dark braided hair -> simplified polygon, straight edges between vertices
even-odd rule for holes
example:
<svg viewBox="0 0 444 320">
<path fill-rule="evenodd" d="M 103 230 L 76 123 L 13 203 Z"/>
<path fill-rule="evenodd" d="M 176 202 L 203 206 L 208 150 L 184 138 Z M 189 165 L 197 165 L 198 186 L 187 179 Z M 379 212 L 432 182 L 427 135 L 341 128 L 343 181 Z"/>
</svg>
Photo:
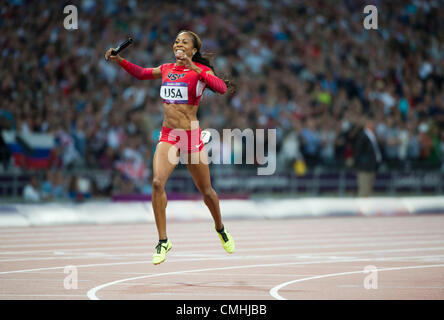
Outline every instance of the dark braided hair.
<svg viewBox="0 0 444 320">
<path fill-rule="evenodd" d="M 203 53 L 203 55 L 200 51 L 202 44 L 200 39 L 197 34 L 191 31 L 187 30 L 181 30 L 178 34 L 178 35 L 182 33 L 188 33 L 192 38 L 194 48 L 198 50 L 197 51 L 193 56 L 191 61 L 196 62 L 204 65 L 210 68 L 216 76 L 216 74 L 213 65 L 212 66 L 210 60 L 215 55 L 208 53 Z M 234 93 L 235 91 L 235 87 L 234 85 L 230 80 L 226 79 L 222 79 L 225 83 L 230 93 Z"/>
</svg>

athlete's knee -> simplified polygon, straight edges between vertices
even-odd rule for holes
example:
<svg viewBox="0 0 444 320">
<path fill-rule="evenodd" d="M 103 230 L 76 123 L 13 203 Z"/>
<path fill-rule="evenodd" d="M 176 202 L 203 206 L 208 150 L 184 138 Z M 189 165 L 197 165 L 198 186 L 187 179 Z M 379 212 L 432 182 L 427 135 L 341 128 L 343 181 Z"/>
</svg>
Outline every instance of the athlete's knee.
<svg viewBox="0 0 444 320">
<path fill-rule="evenodd" d="M 218 196 L 217 195 L 214 189 L 210 186 L 202 188 L 201 189 L 201 193 L 204 198 L 210 198 L 216 196 Z"/>
<path fill-rule="evenodd" d="M 154 192 L 160 192 L 164 190 L 164 188 L 165 184 L 163 180 L 155 177 L 152 182 L 152 188 Z"/>
</svg>

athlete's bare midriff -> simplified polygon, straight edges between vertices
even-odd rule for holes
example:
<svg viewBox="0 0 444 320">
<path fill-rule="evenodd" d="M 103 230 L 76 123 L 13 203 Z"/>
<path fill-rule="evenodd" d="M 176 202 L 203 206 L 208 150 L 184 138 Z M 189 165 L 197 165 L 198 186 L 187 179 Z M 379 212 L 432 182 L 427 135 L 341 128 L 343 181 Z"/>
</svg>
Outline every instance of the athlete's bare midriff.
<svg viewBox="0 0 444 320">
<path fill-rule="evenodd" d="M 174 129 L 178 129 L 191 130 L 191 121 L 197 121 L 197 113 L 198 107 L 197 105 L 181 104 L 170 104 L 164 103 L 164 118 L 162 126 Z"/>
</svg>

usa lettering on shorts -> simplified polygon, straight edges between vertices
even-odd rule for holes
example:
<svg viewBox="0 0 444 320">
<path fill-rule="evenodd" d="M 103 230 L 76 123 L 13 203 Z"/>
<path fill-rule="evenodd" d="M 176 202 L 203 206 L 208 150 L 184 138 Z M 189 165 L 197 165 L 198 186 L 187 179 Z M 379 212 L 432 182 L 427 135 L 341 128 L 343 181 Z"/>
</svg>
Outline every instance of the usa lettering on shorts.
<svg viewBox="0 0 444 320">
<path fill-rule="evenodd" d="M 181 82 L 164 82 L 161 87 L 160 91 L 160 95 L 163 100 L 167 103 L 184 104 L 188 104 L 188 84 Z"/>
</svg>

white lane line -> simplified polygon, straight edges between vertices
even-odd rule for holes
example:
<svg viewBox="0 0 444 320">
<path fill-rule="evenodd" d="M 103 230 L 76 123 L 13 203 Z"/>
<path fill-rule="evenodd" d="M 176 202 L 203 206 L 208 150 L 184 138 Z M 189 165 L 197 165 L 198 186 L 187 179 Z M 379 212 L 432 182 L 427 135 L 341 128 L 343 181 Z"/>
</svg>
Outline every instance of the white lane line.
<svg viewBox="0 0 444 320">
<path fill-rule="evenodd" d="M 407 241 L 386 242 L 386 241 L 373 243 L 365 241 L 361 243 L 356 241 L 350 244 L 307 245 L 278 246 L 271 248 L 250 248 L 245 245 L 251 242 L 239 240 L 243 245 L 242 250 L 246 250 L 247 252 L 262 251 L 274 251 L 294 249 L 315 249 L 319 248 L 323 249 L 340 247 L 341 248 L 366 247 L 379 246 L 398 245 L 411 245 L 434 244 L 444 243 L 444 240 Z M 79 251 L 81 252 L 102 251 L 110 251 L 118 249 L 120 250 L 133 249 L 145 249 L 153 247 L 151 246 L 144 245 L 142 246 L 119 246 L 107 247 L 85 248 L 64 249 L 64 254 L 72 254 Z M 51 249 L 46 250 L 11 251 L 0 252 L 0 255 L 20 255 L 42 253 L 58 254 L 62 251 Z M 201 250 L 202 247 L 213 247 L 213 244 L 200 244 L 195 246 L 199 248 L 199 252 L 205 253 L 206 252 L 214 252 L 214 249 L 206 250 Z M 195 247 L 192 245 L 183 245 L 176 242 L 175 248 L 185 248 Z M 288 243 L 286 239 L 285 241 L 273 241 L 273 244 Z M 254 241 L 255 245 L 260 244 L 262 242 Z M 184 254 L 189 253 L 195 253 L 192 251 L 184 252 Z M 269 245 L 268 241 L 263 242 Z"/>
<path fill-rule="evenodd" d="M 7 274 L 21 273 L 25 273 L 37 271 L 58 270 L 64 269 L 67 266 L 58 266 L 56 267 L 48 267 L 29 269 L 16 270 L 0 272 L 0 275 Z M 121 265 L 139 264 L 143 264 L 152 263 L 149 261 L 143 261 L 121 262 L 116 263 L 112 263 L 92 264 L 80 265 L 76 265 L 77 268 L 90 267 L 112 266 Z"/>
<path fill-rule="evenodd" d="M 294 280 L 282 283 L 270 289 L 269 294 L 274 298 L 280 300 L 287 300 L 278 293 L 280 289 L 289 285 L 300 282 L 324 278 L 333 277 L 343 276 L 347 275 L 364 273 L 366 270 L 359 270 L 361 271 L 356 271 L 336 273 L 327 274 L 316 276 L 299 279 Z M 403 267 L 381 268 L 375 269 L 378 271 L 392 271 L 403 270 L 414 269 L 429 268 L 444 267 L 444 264 L 437 264 L 433 265 L 411 266 Z"/>
<path fill-rule="evenodd" d="M 42 235 L 46 234 L 81 235 L 94 233 L 117 234 L 133 234 L 138 231 L 144 234 L 149 234 L 155 228 L 153 223 L 142 224 L 87 226 L 80 226 L 76 225 L 61 227 L 52 226 L 48 227 L 29 227 L 17 229 L 0 228 L 0 238 L 7 237 L 18 237 L 21 235 L 27 235 L 31 233 Z M 370 227 L 366 224 L 365 227 L 351 219 L 338 221 L 338 224 L 333 225 L 333 230 L 342 234 L 356 235 L 369 233 L 373 234 L 375 229 L 384 234 L 390 233 L 401 234 L 423 234 L 416 232 L 412 233 L 408 230 L 404 232 L 404 228 L 417 229 L 418 224 L 422 223 L 419 227 L 434 233 L 442 233 L 442 225 L 441 220 L 436 221 L 422 220 L 409 221 L 399 226 L 400 221 L 396 220 L 397 226 L 390 228 L 384 228 L 385 221 L 393 222 L 393 219 L 386 219 L 389 217 L 385 217 L 376 223 L 374 219 L 366 219 L 366 222 L 371 224 Z M 286 225 L 280 228 L 282 232 L 286 232 L 293 233 L 298 230 L 309 230 L 318 229 L 316 234 L 307 233 L 297 235 L 301 237 L 313 235 L 324 235 L 331 232 L 332 228 L 326 228 L 319 224 L 320 219 L 315 220 L 314 223 L 307 223 L 308 220 L 296 219 L 291 221 L 285 220 Z M 188 229 L 193 233 L 200 232 L 207 230 L 206 226 L 210 223 L 205 221 L 191 223 L 170 221 L 170 231 L 182 233 L 182 229 L 177 226 L 180 224 L 186 224 Z M 241 232 L 249 234 L 248 227 L 251 222 L 245 223 L 241 220 L 232 220 L 229 224 L 231 232 Z M 259 231 L 263 234 L 267 234 L 276 230 L 276 225 L 271 221 L 266 222 L 272 224 L 269 228 L 260 223 L 264 221 L 259 221 L 258 225 L 254 229 L 255 231 L 252 235 Z M 355 227 L 352 233 L 342 230 L 344 221 L 351 221 Z M 281 225 L 282 221 L 275 221 Z"/>
<path fill-rule="evenodd" d="M 265 255 L 238 255 L 229 258 L 234 260 L 241 259 L 248 260 L 285 258 L 306 259 L 328 259 L 337 260 L 355 258 L 350 256 L 336 256 L 339 254 L 348 254 L 348 252 L 336 252 L 334 257 L 327 253 L 310 254 L 302 253 L 283 254 Z M 143 257 L 150 258 L 152 254 L 144 253 L 142 254 L 133 254 L 111 255 L 106 256 L 102 255 L 73 256 L 51 257 L 20 259 L 10 259 L 0 260 L 0 262 L 13 262 L 36 261 L 42 261 L 67 260 L 71 261 L 78 260 L 99 259 L 108 260 L 125 260 L 125 258 L 136 257 Z M 226 255 L 195 255 L 185 256 L 172 253 L 171 257 L 176 259 L 170 261 L 173 262 L 198 261 L 205 261 L 222 260 L 226 259 Z M 354 251 L 354 254 L 376 253 L 415 252 L 433 251 L 444 250 L 444 246 L 437 248 L 410 248 L 405 250 L 401 249 L 365 251 Z M 444 258 L 444 254 L 439 255 L 433 255 L 419 256 L 416 258 L 433 259 L 440 259 Z M 75 264 L 73 261 L 71 264 Z"/>
<path fill-rule="evenodd" d="M 151 240 L 148 234 L 146 235 L 139 235 L 129 234 L 124 236 L 106 235 L 102 235 L 98 236 L 98 235 L 91 236 L 91 233 L 89 233 L 89 236 L 82 235 L 64 236 L 63 235 L 51 237 L 34 237 L 24 238 L 20 236 L 19 239 L 13 239 L 9 238 L 0 240 L 2 244 L 16 244 L 14 245 L 26 244 L 30 242 L 35 242 L 44 243 L 58 241 L 65 241 L 76 240 L 81 239 L 85 241 L 88 240 L 100 241 L 115 240 L 113 241 L 129 239 L 130 240 L 138 240 L 136 239 L 145 240 Z"/>
<path fill-rule="evenodd" d="M 21 258 L 0 259 L 0 263 L 11 262 L 40 261 L 58 260 L 95 259 L 99 258 L 106 259 L 122 259 L 126 257 L 147 257 L 151 256 L 151 253 L 130 253 L 122 254 L 118 253 L 114 254 L 91 252 L 80 252 L 76 255 L 72 255 L 76 252 L 64 252 L 64 254 L 58 253 L 56 257 L 52 256 Z M 307 253 L 301 252 L 282 255 L 267 255 L 267 257 L 279 257 L 283 256 L 303 258 L 321 258 L 325 256 L 359 254 L 391 253 L 396 252 L 435 251 L 444 250 L 444 247 L 430 247 L 426 248 L 422 247 L 416 248 L 405 248 L 393 249 L 371 250 L 349 251 L 324 252 L 312 253 Z M 188 258 L 196 258 L 203 257 L 207 259 L 217 258 L 215 259 L 225 258 L 225 255 L 217 254 L 202 254 L 205 252 L 211 252 L 208 250 L 198 254 L 190 252 L 186 253 L 173 253 L 174 258 L 179 258 L 183 257 Z M 249 249 L 244 249 L 237 251 L 244 253 L 260 251 L 281 251 L 285 250 L 298 249 L 298 246 L 290 246 L 277 249 L 275 248 Z M 265 256 L 263 255 L 256 256 L 252 255 L 244 257 L 253 259 L 258 258 L 262 258 Z M 310 248 L 324 248 L 319 246 L 310 246 Z M 384 244 L 384 246 L 392 245 L 392 243 Z M 405 245 L 410 244 L 405 242 L 401 243 Z M 356 244 L 353 246 L 362 246 Z M 337 257 L 341 259 L 345 257 Z"/>
<path fill-rule="evenodd" d="M 81 238 L 86 240 L 93 239 L 115 239 L 138 238 L 147 238 L 152 234 L 154 230 L 147 230 L 143 232 L 127 231 L 129 232 L 121 232 L 118 230 L 106 233 L 90 231 L 85 233 L 81 232 L 54 234 L 49 233 L 43 234 L 35 234 L 28 231 L 24 234 L 18 234 L 13 237 L 0 235 L 1 243 L 18 242 L 25 242 L 30 240 L 49 241 L 65 239 L 76 239 Z M 346 239 L 358 237 L 364 235 L 370 236 L 375 239 L 384 238 L 395 238 L 399 236 L 407 237 L 436 236 L 444 236 L 442 230 L 435 232 L 428 230 L 427 232 L 409 231 L 402 232 L 390 231 L 390 233 L 384 232 L 363 231 L 359 232 L 336 233 L 334 234 L 324 232 L 310 233 L 299 233 L 295 234 L 295 231 L 281 231 L 278 236 L 290 236 L 296 239 L 300 239 L 310 241 L 319 239 L 321 237 L 327 239 L 337 239 L 341 237 Z M 198 230 L 192 231 L 189 230 L 177 232 L 176 238 L 189 239 L 187 235 L 199 233 L 203 237 L 209 237 L 212 233 L 208 230 Z M 235 234 L 238 233 L 247 238 L 257 238 L 258 230 L 250 233 L 247 229 L 242 231 L 231 231 Z M 274 237 L 274 232 L 264 232 L 260 234 L 265 236 L 269 235 Z M 176 232 L 170 232 L 176 235 Z"/>
<path fill-rule="evenodd" d="M 79 232 L 74 230 L 70 232 L 56 233 L 37 233 L 27 230 L 22 234 L 18 234 L 13 236 L 0 233 L 1 242 L 5 242 L 14 238 L 16 242 L 18 239 L 23 240 L 29 239 L 33 240 L 40 239 L 44 240 L 46 237 L 49 241 L 55 238 L 72 238 L 76 239 L 80 237 L 82 238 L 90 238 L 91 234 L 95 234 L 92 238 L 113 237 L 117 239 L 132 237 L 145 237 L 153 233 L 154 230 L 148 228 L 145 230 L 138 230 L 137 234 L 134 230 L 123 231 L 125 230 L 108 230 L 106 233 L 100 230 Z M 379 229 L 377 233 L 372 230 L 366 230 L 350 232 L 346 232 L 330 234 L 325 232 L 307 233 L 301 233 L 295 234 L 294 230 L 280 232 L 279 235 L 291 235 L 296 238 L 307 239 L 317 239 L 320 237 L 329 237 L 333 238 L 340 237 L 351 237 L 360 236 L 363 234 L 367 234 L 376 237 L 384 237 L 388 235 L 388 231 L 382 232 Z M 435 231 L 429 230 L 427 232 L 409 231 L 394 231 L 390 230 L 389 236 L 395 236 L 399 235 L 404 236 L 413 236 L 417 237 L 425 235 L 433 235 L 440 236 L 444 235 L 441 229 Z M 209 230 L 198 230 L 190 231 L 188 228 L 184 234 L 194 234 L 199 231 L 202 234 L 210 234 Z M 240 231 L 242 235 L 251 236 L 256 236 L 258 232 L 255 228 L 254 232 L 247 230 Z M 184 232 L 180 231 L 177 236 L 182 236 Z M 269 232 L 264 233 L 268 234 Z"/>
<path fill-rule="evenodd" d="M 261 240 L 265 243 L 280 241 L 291 241 L 296 244 L 311 243 L 354 242 L 358 241 L 379 242 L 400 241 L 403 239 L 412 239 L 408 236 L 392 238 L 388 237 L 379 239 L 374 237 L 346 237 L 330 239 L 329 238 L 313 239 L 295 240 L 293 236 L 284 236 L 284 237 L 273 235 L 269 238 L 262 237 Z M 34 243 L 18 244 L 0 245 L 0 249 L 15 248 L 49 247 L 79 246 L 80 245 L 88 245 L 92 242 L 64 242 L 50 241 L 50 243 Z M 146 239 L 136 240 L 115 240 L 111 241 L 108 239 L 103 239 L 103 245 L 127 243 L 146 243 L 152 239 L 147 238 Z M 237 238 L 246 243 L 257 243 L 258 239 L 258 236 L 246 237 L 242 236 Z M 197 242 L 196 240 L 188 238 L 184 239 L 171 239 L 174 241 L 180 242 L 182 244 L 193 244 Z M 444 236 L 424 235 L 423 238 L 436 238 L 444 240 Z M 215 238 L 212 236 L 203 238 L 210 241 Z M 91 238 L 97 243 L 102 242 L 102 240 L 98 240 Z"/>
<path fill-rule="evenodd" d="M 192 273 L 205 272 L 209 271 L 224 270 L 234 270 L 243 269 L 265 267 L 263 268 L 272 267 L 278 267 L 296 265 L 325 264 L 324 263 L 332 264 L 331 263 L 357 262 L 374 261 L 395 261 L 399 259 L 404 259 L 410 257 L 399 257 L 393 258 L 389 257 L 387 258 L 381 258 L 371 259 L 367 258 L 363 259 L 334 260 L 327 260 L 304 262 L 288 262 L 284 263 L 262 264 L 244 265 L 224 267 L 209 268 L 186 270 L 163 273 L 155 274 L 150 274 L 142 276 L 127 278 L 105 283 L 89 290 L 87 293 L 88 298 L 92 300 L 100 300 L 97 296 L 97 292 L 107 287 L 115 285 L 124 282 L 143 279 L 175 275 L 182 275 Z M 311 279 L 310 277 L 305 279 Z"/>
<path fill-rule="evenodd" d="M 388 253 L 401 252 L 413 252 L 417 251 L 421 252 L 430 251 L 437 251 L 444 250 L 444 247 L 431 247 L 427 248 L 419 247 L 417 248 L 404 248 L 394 249 L 372 250 L 350 251 L 325 252 L 315 253 L 303 253 L 303 252 L 287 254 L 263 255 L 238 255 L 233 259 L 266 259 L 283 257 L 305 259 L 320 259 L 325 258 L 336 259 L 353 258 L 341 256 L 337 257 L 333 255 L 366 254 Z M 47 257 L 18 258 L 14 259 L 1 259 L 0 262 L 14 262 L 37 261 L 70 260 L 100 259 L 121 260 L 128 257 L 151 257 L 150 253 L 115 254 L 109 254 L 93 252 L 84 252 L 77 255 L 62 255 Z M 227 255 L 217 254 L 204 254 L 182 253 L 173 253 L 171 257 L 178 258 L 200 258 L 203 260 L 216 260 L 225 259 Z M 442 258 L 444 255 L 434 255 L 432 256 L 424 256 L 428 258 Z M 241 253 L 253 252 L 257 250 L 242 249 Z M 273 248 L 265 248 L 260 251 L 267 251 Z M 293 247 L 288 247 L 288 249 L 296 249 Z"/>
</svg>

